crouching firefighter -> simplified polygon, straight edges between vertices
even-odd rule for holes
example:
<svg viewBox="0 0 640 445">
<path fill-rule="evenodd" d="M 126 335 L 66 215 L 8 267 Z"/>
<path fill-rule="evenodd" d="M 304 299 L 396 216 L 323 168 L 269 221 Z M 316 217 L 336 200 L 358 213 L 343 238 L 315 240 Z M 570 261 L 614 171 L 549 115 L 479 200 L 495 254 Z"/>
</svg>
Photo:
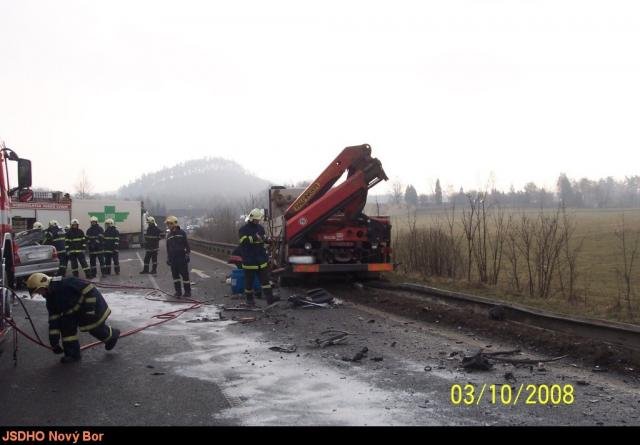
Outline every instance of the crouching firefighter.
<svg viewBox="0 0 640 445">
<path fill-rule="evenodd" d="M 245 296 L 247 305 L 251 306 L 255 305 L 253 286 L 256 274 L 258 274 L 262 292 L 265 296 L 267 304 L 271 304 L 280 298 L 274 297 L 271 284 L 269 277 L 268 258 L 264 245 L 266 240 L 265 230 L 259 223 L 264 217 L 264 210 L 256 208 L 252 210 L 246 219 L 247 223 L 239 229 L 239 248 L 242 259 L 242 268 L 244 272 Z"/>
<path fill-rule="evenodd" d="M 70 363 L 79 361 L 81 357 L 79 339 L 77 329 L 83 332 L 88 332 L 97 339 L 104 342 L 106 351 L 114 348 L 121 332 L 105 323 L 111 311 L 103 297 L 94 284 L 87 282 L 75 277 L 56 277 L 52 278 L 42 273 L 34 273 L 27 280 L 27 287 L 32 297 L 37 293 L 46 299 L 46 305 L 49 316 L 49 341 L 54 353 L 59 354 L 64 353 L 60 363 Z M 60 347 L 60 337 L 62 337 L 62 347 Z"/>
<path fill-rule="evenodd" d="M 187 238 L 187 234 L 181 229 L 175 216 L 168 216 L 165 222 L 170 231 L 167 236 L 166 245 L 168 258 L 167 263 L 171 268 L 175 291 L 174 296 L 179 298 L 183 296 L 182 289 L 184 285 L 184 297 L 191 297 L 191 286 L 188 267 L 190 251 L 190 247 Z"/>
</svg>

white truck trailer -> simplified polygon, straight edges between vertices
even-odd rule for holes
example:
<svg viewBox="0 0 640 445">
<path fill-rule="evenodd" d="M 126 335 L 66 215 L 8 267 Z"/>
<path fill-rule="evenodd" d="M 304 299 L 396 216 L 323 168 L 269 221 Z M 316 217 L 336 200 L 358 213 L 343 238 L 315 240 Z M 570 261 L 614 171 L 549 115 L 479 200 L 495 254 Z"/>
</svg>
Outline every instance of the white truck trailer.
<svg viewBox="0 0 640 445">
<path fill-rule="evenodd" d="M 35 221 L 40 221 L 46 228 L 50 220 L 58 221 L 60 228 L 68 225 L 73 218 L 78 219 L 80 228 L 85 232 L 90 226 L 90 216 L 97 216 L 100 225 L 104 227 L 105 220 L 109 218 L 113 219 L 120 234 L 120 247 L 126 248 L 135 244 L 142 244 L 144 227 L 142 201 L 103 199 L 71 199 L 55 193 L 45 192 L 36 192 L 33 199 L 28 202 L 11 202 L 11 218 L 15 232 L 30 229 Z"/>
</svg>

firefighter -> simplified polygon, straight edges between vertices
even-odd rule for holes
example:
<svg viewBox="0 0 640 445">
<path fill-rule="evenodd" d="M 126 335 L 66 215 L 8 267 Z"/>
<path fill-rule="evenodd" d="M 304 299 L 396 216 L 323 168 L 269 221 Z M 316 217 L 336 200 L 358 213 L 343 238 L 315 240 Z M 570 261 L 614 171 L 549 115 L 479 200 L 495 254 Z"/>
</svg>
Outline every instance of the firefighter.
<svg viewBox="0 0 640 445">
<path fill-rule="evenodd" d="M 79 277 L 78 263 L 80 263 L 86 277 L 90 279 L 91 273 L 85 258 L 84 252 L 86 249 L 86 237 L 83 231 L 79 227 L 79 222 L 76 218 L 71 221 L 71 227 L 66 236 L 66 251 L 71 265 L 73 277 Z"/>
<path fill-rule="evenodd" d="M 44 243 L 45 239 L 45 235 L 42 223 L 38 221 L 37 221 L 33 223 L 32 230 L 40 230 L 40 232 L 42 236 L 38 242 L 43 243 Z"/>
<path fill-rule="evenodd" d="M 119 257 L 119 232 L 115 226 L 113 219 L 109 218 L 105 222 L 104 240 L 103 249 L 105 264 L 103 275 L 111 275 L 111 262 L 113 259 L 114 268 L 116 276 L 120 274 Z"/>
<path fill-rule="evenodd" d="M 88 251 L 89 251 L 91 278 L 96 278 L 97 272 L 96 259 L 100 265 L 101 273 L 104 269 L 103 245 L 104 241 L 104 230 L 98 223 L 98 218 L 93 215 L 90 219 L 90 226 L 86 233 L 88 241 Z"/>
<path fill-rule="evenodd" d="M 191 286 L 189 277 L 188 264 L 190 261 L 190 248 L 188 243 L 187 234 L 181 229 L 175 216 L 168 216 L 165 222 L 170 230 L 166 242 L 167 252 L 168 258 L 167 263 L 171 268 L 174 284 L 175 292 L 174 296 L 180 298 L 183 296 L 181 282 L 184 287 L 184 297 L 191 297 Z"/>
<path fill-rule="evenodd" d="M 266 296 L 267 305 L 279 300 L 279 297 L 274 297 L 269 277 L 268 258 L 264 245 L 267 240 L 263 226 L 258 223 L 264 218 L 264 210 L 256 208 L 251 211 L 246 219 L 247 223 L 239 229 L 239 244 L 242 261 L 242 268 L 244 271 L 245 296 L 247 305 L 251 306 L 255 305 L 253 286 L 256 274 L 258 274 L 262 292 Z"/>
<path fill-rule="evenodd" d="M 145 249 L 144 266 L 140 274 L 145 274 L 149 273 L 149 264 L 151 261 L 151 274 L 157 274 L 157 257 L 159 249 L 160 231 L 156 224 L 155 218 L 150 215 L 147 219 L 148 227 L 145 236 Z"/>
<path fill-rule="evenodd" d="M 77 329 L 83 332 L 88 332 L 97 339 L 104 342 L 106 351 L 114 348 L 121 332 L 105 323 L 111 312 L 102 295 L 93 284 L 74 277 L 56 277 L 52 278 L 42 273 L 33 273 L 27 280 L 27 287 L 32 298 L 36 293 L 46 298 L 46 306 L 49 317 L 49 341 L 54 353 L 59 354 L 64 353 L 60 363 L 72 363 L 81 360 L 80 344 Z M 62 336 L 62 347 L 59 345 Z"/>
<path fill-rule="evenodd" d="M 57 252 L 59 263 L 58 276 L 65 276 L 68 260 L 66 250 L 66 233 L 58 227 L 58 222 L 55 220 L 51 220 L 45 234 L 44 244 L 53 245 Z"/>
</svg>

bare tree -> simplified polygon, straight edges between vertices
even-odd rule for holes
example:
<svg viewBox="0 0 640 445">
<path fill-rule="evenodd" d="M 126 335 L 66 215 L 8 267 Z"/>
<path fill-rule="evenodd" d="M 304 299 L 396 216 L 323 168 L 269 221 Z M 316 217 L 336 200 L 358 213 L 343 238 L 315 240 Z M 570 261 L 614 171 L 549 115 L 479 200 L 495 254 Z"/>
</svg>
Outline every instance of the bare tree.
<svg viewBox="0 0 640 445">
<path fill-rule="evenodd" d="M 80 199 L 85 199 L 89 198 L 93 189 L 93 186 L 88 177 L 85 170 L 83 169 L 78 180 L 75 185 L 76 197 Z"/>
<path fill-rule="evenodd" d="M 574 241 L 575 236 L 576 224 L 575 219 L 567 215 L 566 209 L 563 205 L 562 210 L 562 253 L 559 277 L 561 292 L 568 302 L 573 303 L 577 302 L 576 285 L 579 276 L 578 269 L 578 258 L 584 242 L 584 237 Z"/>
<path fill-rule="evenodd" d="M 632 312 L 632 306 L 631 299 L 633 292 L 633 276 L 635 263 L 640 245 L 640 231 L 631 232 L 625 224 L 624 213 L 621 217 L 621 222 L 619 228 L 615 231 L 615 235 L 619 242 L 618 244 L 619 262 L 618 266 L 616 270 L 619 288 L 622 287 L 624 297 L 628 312 L 631 316 Z"/>
<path fill-rule="evenodd" d="M 398 180 L 397 180 L 392 183 L 392 202 L 397 205 L 401 204 L 404 196 L 402 183 Z"/>
</svg>

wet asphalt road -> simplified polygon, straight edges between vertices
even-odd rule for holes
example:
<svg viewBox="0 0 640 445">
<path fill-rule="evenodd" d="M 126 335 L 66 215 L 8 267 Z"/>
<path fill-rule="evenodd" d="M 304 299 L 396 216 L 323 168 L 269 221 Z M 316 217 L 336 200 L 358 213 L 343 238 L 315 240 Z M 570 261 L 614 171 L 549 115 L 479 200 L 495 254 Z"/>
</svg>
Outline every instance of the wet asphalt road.
<svg viewBox="0 0 640 445">
<path fill-rule="evenodd" d="M 347 294 L 360 291 L 347 286 L 332 289 L 344 302 L 332 309 L 293 309 L 285 302 L 267 313 L 223 311 L 225 321 L 189 323 L 203 317 L 218 319 L 219 309 L 211 305 L 186 313 L 173 321 L 121 340 L 115 349 L 107 353 L 101 346 L 85 351 L 81 364 L 60 366 L 57 356 L 20 338 L 19 365 L 14 367 L 10 352 L 0 357 L 0 424 L 5 425 L 640 425 L 640 382 L 636 375 L 593 374 L 590 370 L 558 362 L 547 364 L 544 370 L 501 365 L 488 372 L 467 373 L 459 367 L 459 356 L 491 343 L 492 351 L 514 347 L 461 331 L 408 320 L 349 303 Z M 515 377 L 514 390 L 522 383 L 540 385 L 571 385 L 576 399 L 570 404 L 509 405 L 486 398 L 469 406 L 451 402 L 451 386 L 470 384 L 479 390 L 486 384 L 505 384 L 504 374 L 509 372 Z M 147 300 L 144 291 L 102 290 L 113 311 L 110 323 L 125 330 L 149 323 L 151 316 L 185 306 Z M 230 307 L 238 304 L 224 281 L 231 268 L 194 252 L 191 264 L 195 298 Z M 172 281 L 161 249 L 159 274 L 154 278 L 139 275 L 141 251 L 122 251 L 122 275 L 104 278 L 104 282 L 156 287 L 172 292 Z M 354 334 L 345 345 L 319 348 L 312 343 L 324 329 L 341 329 Z M 24 301 L 43 337 L 47 338 L 46 313 L 42 299 Z M 343 361 L 365 347 L 369 350 L 364 359 L 356 363 Z M 273 352 L 268 347 L 296 344 L 296 353 Z M 16 305 L 14 316 L 21 327 L 27 326 L 22 309 Z M 301 289 L 282 289 L 284 297 Z M 256 322 L 240 323 L 238 318 L 255 318 Z M 83 344 L 92 340 L 83 333 Z"/>
</svg>

